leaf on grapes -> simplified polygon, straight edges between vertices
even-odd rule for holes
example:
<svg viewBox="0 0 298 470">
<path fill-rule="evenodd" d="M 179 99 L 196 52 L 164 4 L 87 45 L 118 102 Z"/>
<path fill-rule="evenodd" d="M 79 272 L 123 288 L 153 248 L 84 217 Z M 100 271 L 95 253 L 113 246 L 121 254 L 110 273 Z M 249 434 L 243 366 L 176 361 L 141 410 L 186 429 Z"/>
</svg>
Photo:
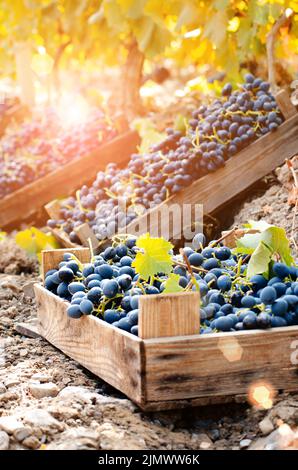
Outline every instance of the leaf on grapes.
<svg viewBox="0 0 298 470">
<path fill-rule="evenodd" d="M 143 235 L 137 240 L 136 245 L 138 248 L 142 249 L 142 252 L 138 252 L 135 259 L 132 264 L 136 271 L 142 279 L 147 280 L 152 276 L 162 273 L 169 274 L 172 269 L 172 259 L 169 251 L 174 247 L 171 243 L 162 238 L 158 238 L 150 237 L 149 232 L 148 234 Z"/>
<path fill-rule="evenodd" d="M 263 231 L 270 227 L 274 227 L 273 226 L 272 224 L 268 224 L 267 222 L 262 220 L 260 221 L 249 220 L 247 224 L 243 224 L 244 227 L 247 228 L 256 230 Z"/>
<path fill-rule="evenodd" d="M 50 234 L 45 233 L 41 231 L 34 227 L 18 232 L 15 236 L 15 242 L 31 256 L 37 256 L 38 260 L 41 261 L 41 251 L 47 249 L 53 249 L 60 248 L 55 238 Z"/>
<path fill-rule="evenodd" d="M 180 277 L 178 274 L 170 273 L 169 277 L 168 278 L 164 283 L 165 289 L 164 287 L 163 294 L 172 293 L 180 292 L 184 290 L 179 284 L 179 281 Z"/>
<path fill-rule="evenodd" d="M 2 231 L 4 232 L 0 232 L 0 242 L 2 242 L 6 237 L 6 232 Z"/>
<path fill-rule="evenodd" d="M 248 279 L 256 274 L 264 274 L 265 276 L 268 274 L 269 266 L 270 261 L 273 253 L 270 247 L 268 247 L 262 240 L 253 253 L 248 264 L 247 273 Z"/>
<path fill-rule="evenodd" d="M 140 153 L 145 153 L 149 151 L 150 147 L 154 144 L 160 143 L 167 135 L 158 131 L 150 119 L 146 118 L 138 118 L 133 121 L 133 126 L 138 132 L 141 138 L 141 143 L 139 149 Z"/>
</svg>

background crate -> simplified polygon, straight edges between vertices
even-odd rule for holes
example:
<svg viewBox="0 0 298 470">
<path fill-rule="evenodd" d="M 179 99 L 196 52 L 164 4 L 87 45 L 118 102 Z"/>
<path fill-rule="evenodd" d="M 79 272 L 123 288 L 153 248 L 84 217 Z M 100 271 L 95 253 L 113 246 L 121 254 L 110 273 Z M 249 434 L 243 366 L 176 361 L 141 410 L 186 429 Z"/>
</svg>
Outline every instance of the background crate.
<svg viewBox="0 0 298 470">
<path fill-rule="evenodd" d="M 5 228 L 14 224 L 17 224 L 31 216 L 43 207 L 43 206 L 54 198 L 65 197 L 71 194 L 77 189 L 84 184 L 94 180 L 98 172 L 105 169 L 106 165 L 110 162 L 114 162 L 121 166 L 127 162 L 131 154 L 135 151 L 139 141 L 139 137 L 136 131 L 129 131 L 102 145 L 90 154 L 74 160 L 65 165 L 53 172 L 4 197 L 0 202 L 0 227 Z"/>
</svg>

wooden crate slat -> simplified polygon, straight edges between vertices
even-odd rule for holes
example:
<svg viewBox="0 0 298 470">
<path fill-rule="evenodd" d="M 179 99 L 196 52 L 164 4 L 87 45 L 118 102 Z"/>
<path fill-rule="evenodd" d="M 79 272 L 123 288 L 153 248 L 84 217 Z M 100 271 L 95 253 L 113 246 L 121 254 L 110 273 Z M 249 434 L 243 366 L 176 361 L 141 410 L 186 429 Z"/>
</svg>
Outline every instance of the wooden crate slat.
<svg viewBox="0 0 298 470">
<path fill-rule="evenodd" d="M 117 329 L 93 316 L 85 316 L 77 320 L 69 318 L 66 312 L 68 303 L 46 290 L 36 283 L 34 287 L 38 307 L 39 333 L 56 347 L 107 382 L 139 403 L 144 400 L 141 379 L 142 366 L 140 349 L 142 344 L 140 339 Z"/>
<path fill-rule="evenodd" d="M 132 153 L 134 152 L 139 141 L 139 136 L 135 131 L 131 131 L 123 135 L 117 137 L 111 141 L 104 144 L 90 154 L 78 159 L 74 160 L 51 173 L 35 181 L 7 196 L 0 201 L 0 227 L 4 228 L 10 224 L 19 222 L 29 217 L 54 198 L 67 196 L 82 185 L 90 181 L 94 180 L 99 170 L 104 170 L 106 166 L 109 162 L 114 162 L 120 165 L 126 162 Z"/>
<path fill-rule="evenodd" d="M 126 228 L 126 233 L 144 233 L 148 228 L 147 220 L 151 219 L 150 228 L 155 234 L 162 235 L 156 214 L 162 210 L 162 206 L 173 204 L 203 204 L 204 213 L 211 213 L 218 209 L 227 202 L 279 166 L 284 163 L 285 159 L 290 158 L 297 153 L 298 145 L 298 113 L 280 125 L 276 131 L 265 135 L 238 153 L 227 161 L 225 166 L 212 173 L 200 178 L 191 185 L 170 198 L 162 204 L 152 209 L 140 217 L 131 222 Z M 173 232 L 173 239 L 180 239 L 181 234 Z"/>
<path fill-rule="evenodd" d="M 200 297 L 198 292 L 188 292 L 183 294 L 179 293 L 174 293 L 170 294 L 141 296 L 139 300 L 139 337 L 144 339 L 149 338 L 155 338 L 168 336 L 191 335 L 198 333 L 200 328 L 199 308 L 200 306 Z"/>
<path fill-rule="evenodd" d="M 298 326 L 293 327 L 277 328 L 266 331 L 257 330 L 232 333 L 219 333 L 208 335 L 195 335 L 191 337 L 181 337 L 152 339 L 144 341 L 144 352 L 146 359 L 146 384 L 147 402 L 175 400 L 199 397 L 232 395 L 237 394 L 246 394 L 250 385 L 262 379 L 276 389 L 297 390 L 298 386 L 297 374 L 298 366 L 291 363 L 292 344 L 298 337 Z"/>
<path fill-rule="evenodd" d="M 41 254 L 42 260 L 41 266 L 42 268 L 42 279 L 46 273 L 46 272 L 52 269 L 56 269 L 59 263 L 63 260 L 63 256 L 65 252 L 73 253 L 82 263 L 86 263 L 90 262 L 90 251 L 88 248 L 84 248 L 80 247 L 81 248 L 76 248 L 49 250 L 43 250 Z"/>
</svg>

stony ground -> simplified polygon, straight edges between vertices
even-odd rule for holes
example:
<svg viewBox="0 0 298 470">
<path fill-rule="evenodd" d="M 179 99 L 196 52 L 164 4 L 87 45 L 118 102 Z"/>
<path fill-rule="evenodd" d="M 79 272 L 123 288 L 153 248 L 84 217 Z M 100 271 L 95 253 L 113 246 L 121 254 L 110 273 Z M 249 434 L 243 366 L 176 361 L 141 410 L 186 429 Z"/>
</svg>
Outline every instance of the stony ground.
<svg viewBox="0 0 298 470">
<path fill-rule="evenodd" d="M 11 242 L 2 242 L 0 249 L 0 450 L 9 449 L 228 449 L 289 449 L 298 448 L 298 395 L 280 395 L 270 410 L 258 410 L 247 404 L 235 404 L 147 414 L 140 411 L 132 402 L 55 349 L 40 337 L 23 336 L 18 323 L 34 321 L 36 314 L 35 304 L 32 295 L 32 281 L 38 280 L 37 265 Z M 294 208 L 287 203 L 289 188 L 286 173 L 283 169 L 270 188 L 260 197 L 244 205 L 235 218 L 237 225 L 251 219 L 265 218 L 270 222 L 284 226 L 289 236 L 293 235 L 293 220 Z"/>
</svg>

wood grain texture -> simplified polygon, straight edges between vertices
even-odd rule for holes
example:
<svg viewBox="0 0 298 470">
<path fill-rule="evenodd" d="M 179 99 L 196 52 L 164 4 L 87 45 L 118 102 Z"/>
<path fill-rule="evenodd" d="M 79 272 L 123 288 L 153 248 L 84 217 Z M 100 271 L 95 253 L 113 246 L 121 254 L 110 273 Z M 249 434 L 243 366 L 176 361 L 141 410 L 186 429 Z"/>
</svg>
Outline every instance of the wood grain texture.
<svg viewBox="0 0 298 470">
<path fill-rule="evenodd" d="M 208 397 L 229 396 L 237 394 L 247 394 L 248 388 L 252 383 L 262 380 L 277 389 L 292 390 L 298 390 L 298 366 L 291 363 L 291 356 L 293 352 L 293 341 L 298 340 L 298 326 L 283 328 L 276 328 L 265 331 L 248 331 L 233 333 L 220 333 L 209 335 L 195 335 L 191 337 L 176 337 L 144 340 L 144 350 L 146 361 L 146 392 L 147 402 L 179 400 Z"/>
<path fill-rule="evenodd" d="M 93 316 L 85 316 L 76 320 L 69 318 L 66 311 L 68 303 L 37 284 L 34 286 L 38 310 L 39 333 L 52 344 L 73 359 L 111 385 L 127 395 L 135 402 L 140 403 L 144 401 L 141 379 L 142 375 L 141 340 L 136 337 L 116 328 Z"/>
<path fill-rule="evenodd" d="M 85 223 L 75 228 L 75 231 L 81 242 L 83 246 L 89 247 L 89 243 L 88 241 L 90 238 L 91 245 L 94 250 L 96 250 L 99 245 L 99 242 L 95 235 L 94 231 L 92 229 L 89 225 L 88 223 Z"/>
<path fill-rule="evenodd" d="M 200 326 L 199 312 L 200 298 L 198 292 L 188 292 L 186 293 L 178 293 L 159 295 L 155 295 L 141 296 L 139 300 L 139 337 L 144 339 L 170 336 L 189 335 L 198 334 Z"/>
<path fill-rule="evenodd" d="M 53 199 L 68 196 L 78 188 L 84 184 L 94 180 L 99 170 L 104 170 L 108 162 L 115 162 L 120 166 L 127 162 L 130 156 L 135 150 L 139 140 L 138 133 L 131 131 L 123 135 L 118 136 L 112 141 L 102 145 L 101 147 L 90 154 L 79 159 L 74 160 L 42 178 L 39 179 L 7 196 L 0 201 L 0 227 L 4 228 L 9 225 L 17 223 L 31 216 L 40 209 L 47 203 Z"/>
<path fill-rule="evenodd" d="M 227 202 L 279 166 L 284 163 L 285 159 L 290 158 L 297 153 L 298 143 L 298 113 L 286 121 L 274 132 L 265 135 L 231 158 L 226 163 L 224 167 L 209 175 L 204 176 L 196 181 L 191 185 L 170 198 L 164 203 L 149 211 L 129 224 L 126 229 L 126 233 L 145 233 L 148 229 L 148 219 L 150 222 L 150 231 L 162 237 L 162 232 L 158 214 L 162 212 L 165 205 L 177 204 L 181 205 L 186 204 L 202 204 L 204 213 L 211 213 L 217 210 Z M 177 239 L 181 238 L 179 234 L 175 234 Z"/>
<path fill-rule="evenodd" d="M 297 111 L 295 107 L 292 103 L 289 94 L 285 91 L 287 90 L 280 90 L 275 96 L 275 98 L 279 108 L 283 115 L 285 119 L 289 119 L 297 114 Z"/>
<path fill-rule="evenodd" d="M 43 250 L 41 253 L 42 262 L 41 265 L 42 275 L 42 279 L 44 279 L 46 272 L 52 269 L 57 269 L 58 264 L 63 260 L 63 256 L 66 252 L 74 254 L 82 263 L 86 263 L 90 262 L 90 252 L 89 248 L 79 247 L 81 248 L 58 249 L 54 250 Z"/>
</svg>

